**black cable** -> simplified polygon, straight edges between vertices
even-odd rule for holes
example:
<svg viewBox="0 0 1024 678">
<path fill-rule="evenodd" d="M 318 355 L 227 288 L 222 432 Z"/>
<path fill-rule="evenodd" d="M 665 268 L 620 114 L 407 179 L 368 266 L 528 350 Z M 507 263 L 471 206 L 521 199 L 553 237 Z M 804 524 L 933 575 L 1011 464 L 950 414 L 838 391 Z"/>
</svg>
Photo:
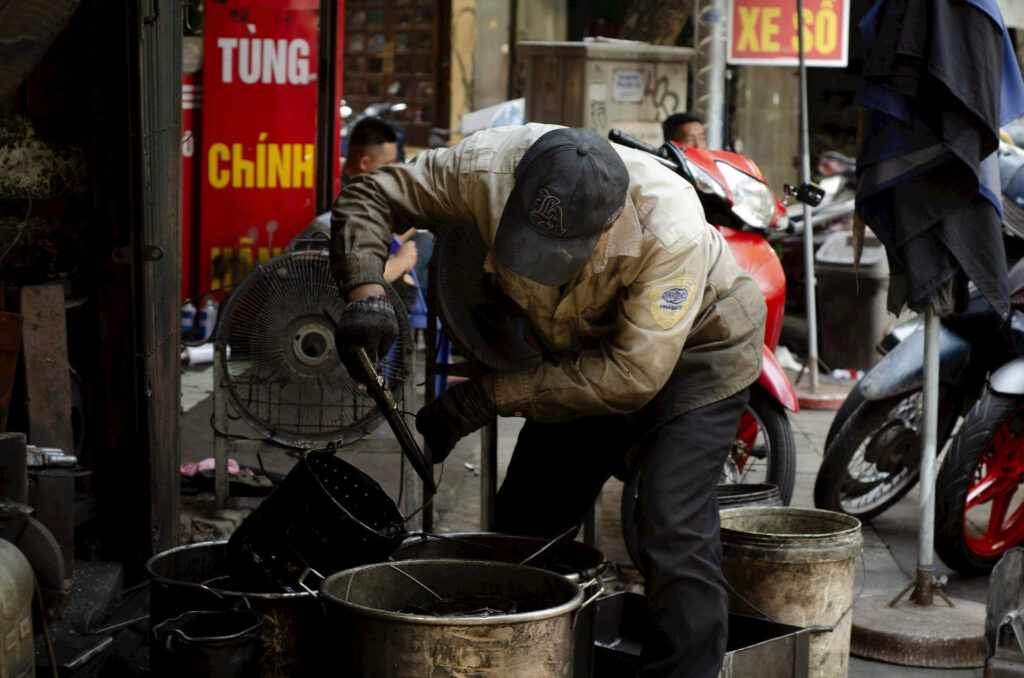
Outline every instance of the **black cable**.
<svg viewBox="0 0 1024 678">
<path fill-rule="evenodd" d="M 210 425 L 216 434 L 232 440 L 245 440 L 268 441 L 272 440 L 272 436 L 266 436 L 257 438 L 236 434 L 232 434 L 219 428 L 216 423 L 214 414 L 210 414 Z"/>
<path fill-rule="evenodd" d="M 263 474 L 271 483 L 275 488 L 279 483 L 272 478 L 265 468 L 262 456 L 262 453 L 258 452 L 256 454 L 257 460 L 259 464 L 260 469 Z"/>
</svg>

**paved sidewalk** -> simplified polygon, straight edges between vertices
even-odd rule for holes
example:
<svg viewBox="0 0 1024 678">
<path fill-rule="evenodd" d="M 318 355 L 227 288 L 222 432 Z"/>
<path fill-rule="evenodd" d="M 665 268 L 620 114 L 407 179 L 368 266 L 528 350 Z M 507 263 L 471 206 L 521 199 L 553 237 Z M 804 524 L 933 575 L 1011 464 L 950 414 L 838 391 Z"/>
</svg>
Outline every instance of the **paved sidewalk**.
<svg viewBox="0 0 1024 678">
<path fill-rule="evenodd" d="M 884 514 L 863 528 L 865 577 L 858 573 L 855 592 L 863 586 L 863 595 L 880 594 L 895 596 L 911 579 L 916 571 L 917 553 L 918 494 L 915 490 Z M 475 435 L 460 442 L 444 466 L 438 494 L 434 501 L 435 532 L 480 530 L 480 437 Z M 798 473 L 792 506 L 813 507 L 813 484 L 822 456 L 824 439 L 835 410 L 804 410 L 791 417 L 798 450 Z M 200 393 L 191 402 L 197 403 L 186 412 L 182 422 L 184 462 L 213 456 L 213 435 L 210 426 L 211 402 Z M 952 670 L 910 668 L 865 660 L 853 657 L 850 662 L 849 678 L 936 678 L 940 677 L 981 678 L 982 669 Z M 620 536 L 619 503 L 621 484 L 613 479 L 606 486 L 602 499 L 600 548 L 610 561 L 627 565 L 629 561 Z M 367 472 L 396 498 L 398 488 L 398 456 L 386 454 L 371 455 L 342 449 L 341 456 Z M 949 576 L 948 592 L 953 597 L 984 603 L 987 595 L 987 577 L 963 579 L 947 569 L 936 559 L 938 573 Z M 501 419 L 499 423 L 499 483 L 513 447 L 521 420 Z M 267 469 L 286 472 L 293 461 L 286 454 L 272 453 L 263 456 Z M 186 503 L 184 521 L 190 521 L 203 511 L 203 495 Z M 200 384 L 212 382 L 212 374 L 192 368 L 188 381 Z M 257 466 L 255 456 L 236 455 L 240 463 Z M 234 511 L 221 518 L 229 523 L 240 519 L 244 512 Z M 390 431 L 381 430 L 372 435 L 389 436 Z M 252 501 L 237 502 L 243 508 Z"/>
</svg>

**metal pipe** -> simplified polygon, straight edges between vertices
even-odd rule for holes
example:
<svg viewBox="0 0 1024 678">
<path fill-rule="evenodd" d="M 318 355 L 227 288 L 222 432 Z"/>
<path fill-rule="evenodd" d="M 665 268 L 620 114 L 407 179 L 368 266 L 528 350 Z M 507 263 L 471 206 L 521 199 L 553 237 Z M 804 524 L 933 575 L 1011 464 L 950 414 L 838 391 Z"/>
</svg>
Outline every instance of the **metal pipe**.
<svg viewBox="0 0 1024 678">
<path fill-rule="evenodd" d="M 809 370 L 811 391 L 816 392 L 819 383 L 818 366 L 817 325 L 816 308 L 816 283 L 814 267 L 813 224 L 811 228 L 804 228 L 805 280 L 805 300 L 808 329 L 808 351 L 807 362 Z M 807 91 L 807 78 L 805 58 L 804 31 L 798 28 L 800 111 L 800 138 L 802 162 L 801 181 L 805 183 L 811 181 L 810 169 L 808 108 Z M 811 224 L 811 207 L 805 203 L 803 207 L 803 224 Z M 803 0 L 797 0 L 797 17 L 803 17 Z"/>
<path fill-rule="evenodd" d="M 708 147 L 713 150 L 721 150 L 724 146 L 725 131 L 723 126 L 726 48 L 727 39 L 726 30 L 726 9 L 724 0 L 712 0 L 710 8 L 704 15 L 704 20 L 710 24 L 711 37 L 709 57 L 710 74 L 708 79 L 707 130 Z"/>
<path fill-rule="evenodd" d="M 480 433 L 481 439 L 480 461 L 481 475 L 480 495 L 481 499 L 481 510 L 480 519 L 481 529 L 490 530 L 493 524 L 495 515 L 495 499 L 497 490 L 498 456 L 497 446 L 498 442 L 497 427 L 497 420 L 493 420 L 482 428 Z"/>
<path fill-rule="evenodd" d="M 222 353 L 219 349 L 222 343 L 218 342 L 214 352 L 214 359 L 213 372 L 217 381 L 213 401 L 215 429 L 214 440 L 214 474 L 215 506 L 217 510 L 229 509 L 230 493 L 228 466 L 227 410 L 227 400 L 226 387 L 221 376 L 224 372 Z"/>
<path fill-rule="evenodd" d="M 934 559 L 934 511 L 935 469 L 937 450 L 938 395 L 939 391 L 939 322 L 930 303 L 925 310 L 925 322 L 922 439 L 922 445 L 920 469 L 920 514 L 918 568 L 919 572 L 926 570 L 931 575 Z"/>
</svg>

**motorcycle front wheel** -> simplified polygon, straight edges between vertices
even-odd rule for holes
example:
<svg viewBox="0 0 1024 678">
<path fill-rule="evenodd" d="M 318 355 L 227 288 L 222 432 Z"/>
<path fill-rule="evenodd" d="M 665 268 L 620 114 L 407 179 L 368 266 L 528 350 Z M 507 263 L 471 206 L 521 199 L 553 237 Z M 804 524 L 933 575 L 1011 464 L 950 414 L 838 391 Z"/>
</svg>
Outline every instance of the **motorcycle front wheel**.
<svg viewBox="0 0 1024 678">
<path fill-rule="evenodd" d="M 840 512 L 865 520 L 879 515 L 903 497 L 917 482 L 920 456 L 921 392 L 917 391 L 878 401 L 866 400 L 855 387 L 851 394 L 853 406 L 838 412 L 833 424 L 834 434 L 826 448 L 814 485 L 814 503 L 817 508 Z"/>
<path fill-rule="evenodd" d="M 936 482 L 935 550 L 947 566 L 966 576 L 989 573 L 1004 552 L 1024 541 L 1024 508 L 1018 491 L 1024 479 L 1024 401 L 1021 397 L 999 395 L 987 391 L 966 416 L 940 469 Z"/>
</svg>

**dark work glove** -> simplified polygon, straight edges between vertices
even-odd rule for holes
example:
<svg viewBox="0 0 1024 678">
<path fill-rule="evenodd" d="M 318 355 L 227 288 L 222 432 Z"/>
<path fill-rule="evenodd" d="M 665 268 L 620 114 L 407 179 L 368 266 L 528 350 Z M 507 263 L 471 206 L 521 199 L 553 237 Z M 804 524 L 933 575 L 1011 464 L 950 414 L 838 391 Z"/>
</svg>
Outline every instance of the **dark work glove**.
<svg viewBox="0 0 1024 678">
<path fill-rule="evenodd" d="M 496 406 L 486 392 L 479 378 L 474 378 L 454 386 L 419 411 L 416 417 L 416 428 L 422 434 L 430 452 L 432 462 L 436 464 L 443 462 L 459 440 L 487 424 L 497 416 Z"/>
<path fill-rule="evenodd" d="M 392 303 L 386 296 L 368 296 L 348 303 L 342 310 L 335 333 L 335 340 L 340 359 L 354 380 L 365 383 L 366 374 L 357 356 L 358 349 L 365 349 L 371 361 L 375 363 L 384 358 L 398 335 L 399 327 Z"/>
</svg>

